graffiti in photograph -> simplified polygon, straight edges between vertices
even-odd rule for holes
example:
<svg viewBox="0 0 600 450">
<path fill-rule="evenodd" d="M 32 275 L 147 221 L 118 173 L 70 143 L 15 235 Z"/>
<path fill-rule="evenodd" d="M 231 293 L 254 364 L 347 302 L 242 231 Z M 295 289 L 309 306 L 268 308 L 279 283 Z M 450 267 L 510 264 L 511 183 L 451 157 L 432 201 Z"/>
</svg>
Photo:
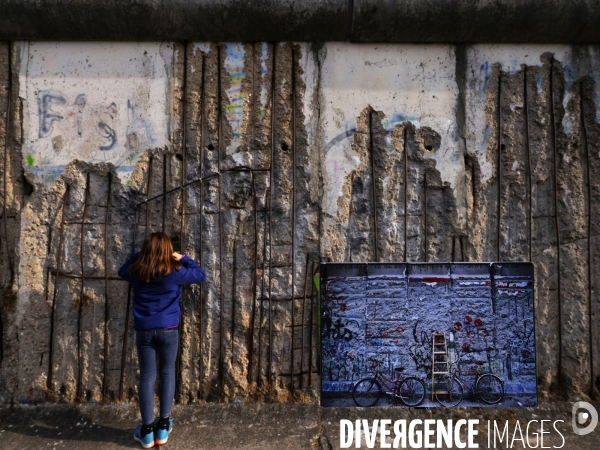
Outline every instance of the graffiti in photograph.
<svg viewBox="0 0 600 450">
<path fill-rule="evenodd" d="M 529 407 L 537 405 L 533 286 L 533 266 L 529 263 L 322 263 L 321 268 L 320 338 L 321 344 L 322 406 L 394 406 L 480 406 Z"/>
</svg>

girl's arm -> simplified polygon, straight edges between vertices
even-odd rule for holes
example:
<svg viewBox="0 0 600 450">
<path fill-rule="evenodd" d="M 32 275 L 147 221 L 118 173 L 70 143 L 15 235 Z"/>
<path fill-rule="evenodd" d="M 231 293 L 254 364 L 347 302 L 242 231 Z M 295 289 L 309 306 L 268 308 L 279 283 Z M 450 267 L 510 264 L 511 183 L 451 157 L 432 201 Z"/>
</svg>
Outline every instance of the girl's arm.
<svg viewBox="0 0 600 450">
<path fill-rule="evenodd" d="M 131 282 L 131 278 L 128 274 L 127 272 L 129 267 L 132 263 L 136 261 L 140 254 L 141 253 L 137 252 L 128 259 L 123 266 L 119 269 L 118 274 L 121 278 L 129 282 Z"/>
<path fill-rule="evenodd" d="M 179 277 L 177 280 L 177 284 L 190 284 L 201 283 L 206 279 L 206 275 L 203 269 L 199 266 L 197 262 L 185 255 L 180 259 L 182 266 L 179 272 Z"/>
</svg>

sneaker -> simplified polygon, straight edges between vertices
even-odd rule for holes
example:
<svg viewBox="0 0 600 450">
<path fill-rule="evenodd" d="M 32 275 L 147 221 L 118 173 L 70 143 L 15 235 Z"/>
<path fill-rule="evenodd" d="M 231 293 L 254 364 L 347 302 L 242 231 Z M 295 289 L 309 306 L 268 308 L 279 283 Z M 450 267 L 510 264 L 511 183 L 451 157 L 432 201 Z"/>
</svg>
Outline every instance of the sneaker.
<svg viewBox="0 0 600 450">
<path fill-rule="evenodd" d="M 154 436 L 154 432 L 152 431 L 142 437 L 141 433 L 143 425 L 140 424 L 135 428 L 134 433 L 134 440 L 140 443 L 142 447 L 146 449 L 154 447 L 155 443 Z"/>
<path fill-rule="evenodd" d="M 157 445 L 163 445 L 167 443 L 169 435 L 173 428 L 173 421 L 170 417 L 167 423 L 163 424 L 159 421 L 157 428 L 156 437 L 156 441 L 155 441 Z"/>
</svg>

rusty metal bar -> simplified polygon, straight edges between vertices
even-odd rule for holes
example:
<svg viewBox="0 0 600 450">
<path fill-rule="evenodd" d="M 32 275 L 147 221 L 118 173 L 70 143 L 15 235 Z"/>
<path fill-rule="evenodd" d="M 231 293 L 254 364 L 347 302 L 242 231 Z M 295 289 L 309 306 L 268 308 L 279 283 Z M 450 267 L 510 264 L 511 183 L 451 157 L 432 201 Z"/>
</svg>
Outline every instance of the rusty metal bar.
<svg viewBox="0 0 600 450">
<path fill-rule="evenodd" d="M 428 262 L 428 213 L 427 215 L 428 207 L 427 209 L 428 203 L 428 196 L 427 169 L 424 173 L 424 228 L 425 228 L 424 232 L 425 254 L 425 262 Z"/>
<path fill-rule="evenodd" d="M 220 332 L 219 367 L 219 383 L 222 388 L 224 384 L 224 306 L 223 253 L 223 216 L 221 196 L 222 189 L 221 176 L 221 165 L 222 127 L 222 104 L 221 81 L 221 48 L 219 44 L 217 48 L 218 62 L 217 68 L 218 90 L 218 118 L 218 138 L 217 142 L 218 162 L 218 193 L 219 233 L 219 268 L 220 290 Z"/>
<path fill-rule="evenodd" d="M 7 42 L 7 53 L 8 59 L 7 66 L 8 70 L 7 91 L 7 103 L 5 121 L 4 170 L 3 185 L 3 211 L 2 216 L 4 224 L 4 231 L 7 257 L 9 264 L 10 276 L 11 284 L 14 278 L 14 267 L 10 252 L 9 245 L 7 221 L 7 205 L 8 199 L 7 195 L 8 169 L 8 155 L 10 128 L 10 116 L 12 104 L 12 42 Z M 2 351 L 2 345 L 0 345 L 0 351 Z"/>
<path fill-rule="evenodd" d="M 237 286 L 237 282 L 236 278 L 237 274 L 237 244 L 238 240 L 236 238 L 234 241 L 233 257 L 232 298 L 231 326 L 231 370 L 233 370 L 234 350 L 234 346 L 235 338 L 234 340 L 235 326 L 235 307 Z"/>
<path fill-rule="evenodd" d="M 502 168 L 501 164 L 502 136 L 501 94 L 502 73 L 500 69 L 498 77 L 498 91 L 497 100 L 498 104 L 497 115 L 497 168 L 498 188 L 497 211 L 497 261 L 501 261 L 501 210 L 502 188 Z"/>
<path fill-rule="evenodd" d="M 455 244 L 456 236 L 452 236 L 452 243 L 451 258 L 451 262 L 455 262 Z"/>
<path fill-rule="evenodd" d="M 253 298 L 251 306 L 251 310 L 250 327 L 248 332 L 246 341 L 247 351 L 247 358 L 248 362 L 247 369 L 247 380 L 250 385 L 252 380 L 253 346 L 256 314 L 257 288 L 258 266 L 258 228 L 257 224 L 258 218 L 257 209 L 257 198 L 255 177 L 253 175 L 252 180 L 254 215 L 254 271 L 252 284 Z"/>
<path fill-rule="evenodd" d="M 274 129 L 275 107 L 276 106 L 275 97 L 276 65 L 276 55 L 277 43 L 273 43 L 273 67 L 272 71 L 271 96 L 271 156 L 270 187 L 269 234 L 269 284 L 268 288 L 269 294 L 269 309 L 268 313 L 269 321 L 269 350 L 268 355 L 267 378 L 268 382 L 271 384 L 273 335 L 272 330 L 273 326 L 272 321 L 272 254 L 272 235 L 271 231 L 272 221 L 272 208 L 274 188 L 274 168 L 275 164 L 274 157 L 274 149 L 275 145 L 274 136 Z"/>
<path fill-rule="evenodd" d="M 296 82 L 295 51 L 292 47 L 291 54 L 291 68 L 292 106 L 292 157 L 293 161 L 292 168 L 292 194 L 291 217 L 291 263 L 292 273 L 291 298 L 295 299 L 295 283 L 296 279 L 295 266 L 295 237 L 296 195 L 295 191 L 296 181 L 296 96 Z M 291 361 L 290 370 L 293 375 L 294 369 L 294 334 L 292 328 L 291 339 Z M 291 321 L 294 325 L 294 318 L 295 300 L 291 301 Z M 294 389 L 293 376 L 292 375 L 290 387 L 293 394 Z"/>
<path fill-rule="evenodd" d="M 369 110 L 369 148 L 370 154 L 371 172 L 372 192 L 373 214 L 374 242 L 375 257 L 375 261 L 378 262 L 379 261 L 378 254 L 378 232 L 377 209 L 376 181 L 375 176 L 374 149 L 373 140 L 373 129 L 372 118 L 373 110 Z"/>
<path fill-rule="evenodd" d="M 533 218 L 532 195 L 533 197 L 532 166 L 529 135 L 530 136 L 529 125 L 527 79 L 527 66 L 525 65 L 523 69 L 524 85 L 524 109 L 525 131 L 525 146 L 527 161 L 527 174 L 529 189 L 528 197 L 529 203 L 529 215 L 528 219 L 529 235 L 529 261 L 532 262 L 532 238 Z"/>
<path fill-rule="evenodd" d="M 314 332 L 313 325 L 314 305 L 315 291 L 314 276 L 316 272 L 314 261 L 311 268 L 311 293 L 310 314 L 309 327 L 310 331 L 309 338 L 309 354 L 308 358 L 309 360 L 309 364 L 308 373 L 309 371 L 308 380 L 308 386 L 310 387 L 312 383 L 312 379 L 311 375 L 312 369 L 312 363 L 313 355 L 312 351 L 313 347 L 313 336 Z M 321 332 L 317 328 L 317 332 Z"/>
<path fill-rule="evenodd" d="M 60 278 L 77 279 L 79 280 L 83 278 L 81 276 L 63 272 L 58 272 L 53 268 L 48 268 L 50 276 L 57 276 L 57 274 Z M 85 280 L 103 280 L 107 279 L 110 281 L 121 281 L 126 282 L 119 277 L 110 277 L 106 278 L 105 276 L 85 276 Z"/>
<path fill-rule="evenodd" d="M 202 383 L 203 373 L 202 343 L 203 333 L 203 315 L 204 311 L 203 302 L 203 283 L 199 287 L 199 301 L 200 305 L 199 318 L 199 341 L 198 345 L 199 351 L 199 382 Z M 199 253 L 200 257 L 200 264 L 202 267 L 203 259 L 203 243 L 202 239 L 203 233 L 203 216 L 202 214 L 204 206 L 204 197 L 203 182 L 200 185 L 200 213 L 199 217 L 200 221 L 199 227 L 200 231 L 199 236 L 200 249 Z"/>
<path fill-rule="evenodd" d="M 153 158 L 154 157 L 150 156 L 148 164 L 148 177 L 146 195 L 146 204 L 148 201 L 149 195 L 151 187 L 152 176 L 153 164 Z M 149 224 L 149 205 L 146 205 L 146 217 L 145 232 L 146 236 L 148 234 Z"/>
<path fill-rule="evenodd" d="M 406 125 L 403 130 L 404 162 L 404 205 L 405 209 L 404 214 L 404 262 L 407 262 L 408 248 L 407 234 L 408 220 L 408 145 L 407 141 L 408 137 L 408 131 Z"/>
<path fill-rule="evenodd" d="M 200 127 L 200 146 L 199 150 L 200 166 L 200 179 L 202 179 L 204 170 L 204 148 L 205 126 L 205 62 L 206 56 L 202 55 L 201 82 L 200 118 L 201 122 Z M 204 313 L 203 300 L 203 283 L 199 287 L 199 334 L 198 338 L 199 364 L 199 374 L 198 378 L 201 387 L 204 369 L 202 354 L 203 328 L 203 317 Z M 200 230 L 199 235 L 199 262 L 202 267 L 203 264 L 203 244 L 202 240 L 203 232 L 203 219 L 204 197 L 203 182 L 200 182 L 200 203 L 199 218 L 200 222 L 199 227 Z"/>
<path fill-rule="evenodd" d="M 54 330 L 56 311 L 56 303 L 58 284 L 60 277 L 58 272 L 54 285 L 51 312 L 50 334 L 49 349 L 49 361 L 47 381 L 47 389 L 52 390 L 53 374 L 53 357 L 54 335 Z M 61 224 L 59 234 L 59 240 L 57 254 L 57 270 L 59 270 L 61 265 L 61 261 L 64 232 L 65 209 L 70 193 L 70 186 L 67 184 L 61 210 Z M 48 293 L 46 289 L 46 298 Z M 47 287 L 48 285 L 48 279 L 47 281 Z"/>
<path fill-rule="evenodd" d="M 588 314 L 590 366 L 591 377 L 590 396 L 592 397 L 594 393 L 594 364 L 593 351 L 594 347 L 593 342 L 593 298 L 592 294 L 593 290 L 592 273 L 592 201 L 591 172 L 590 168 L 591 160 L 589 151 L 587 127 L 585 119 L 584 106 L 583 79 L 579 84 L 580 92 L 580 114 L 582 125 L 582 145 L 586 161 L 586 169 L 588 204 L 588 216 L 587 257 L 588 295 Z"/>
<path fill-rule="evenodd" d="M 302 305 L 301 336 L 301 344 L 302 348 L 301 355 L 300 371 L 302 372 L 304 369 L 304 363 L 305 331 L 305 315 L 306 305 L 307 291 L 308 285 L 307 287 L 309 268 L 309 255 L 307 252 L 306 259 L 305 271 L 304 292 L 304 296 Z M 303 387 L 303 378 L 304 377 L 300 376 L 300 380 L 299 387 L 301 390 Z M 292 336 L 293 334 L 293 327 L 292 329 Z M 292 343 L 293 346 L 293 340 Z M 310 365 L 309 368 L 310 371 Z"/>
<path fill-rule="evenodd" d="M 166 191 L 166 192 L 157 195 L 149 198 L 140 202 L 136 204 L 136 208 L 137 207 L 148 204 L 150 202 L 159 199 L 161 199 L 170 194 L 174 192 L 178 191 L 191 185 L 197 183 L 201 183 L 207 180 L 222 174 L 215 172 L 204 177 L 196 179 L 186 183 L 181 186 L 176 187 Z"/>
<path fill-rule="evenodd" d="M 81 276 L 81 283 L 79 303 L 78 308 L 77 331 L 78 364 L 77 391 L 77 399 L 83 399 L 83 364 L 82 333 L 81 324 L 83 311 L 84 297 L 85 274 L 84 265 L 84 228 L 83 223 L 85 219 L 89 202 L 90 180 L 90 173 L 88 172 L 86 176 L 86 184 L 84 196 L 84 200 L 80 238 L 80 254 Z"/>
<path fill-rule="evenodd" d="M 187 73 L 188 67 L 187 63 L 188 53 L 188 43 L 184 40 L 183 88 L 182 99 L 183 106 L 182 109 L 182 137 L 181 142 L 182 160 L 180 175 L 181 204 L 180 217 L 180 234 L 179 232 L 180 251 L 183 255 L 184 241 L 184 218 L 185 190 L 183 189 L 186 173 L 187 116 Z M 182 350 L 183 330 L 181 317 L 180 317 L 178 329 L 178 337 L 179 341 L 178 345 L 177 362 L 176 385 L 177 395 L 180 391 L 180 384 L 182 368 L 182 361 L 181 354 Z M 163 194 L 166 193 L 166 169 L 163 167 Z M 167 197 L 165 194 L 163 205 L 163 233 L 165 226 L 165 205 Z M 191 329 L 194 330 L 194 321 L 195 307 L 193 307 L 190 320 L 192 324 Z M 184 293 L 187 291 L 187 286 L 182 286 L 182 301 Z M 190 351 L 192 355 L 191 361 L 193 361 L 193 343 L 190 346 Z M 193 340 L 193 330 L 189 337 Z M 193 363 L 189 369 L 193 371 Z M 166 166 L 166 158 L 163 165 Z"/>
<path fill-rule="evenodd" d="M 262 272 L 261 293 L 259 323 L 258 339 L 259 347 L 259 352 L 257 372 L 257 382 L 259 386 L 262 384 L 261 374 L 262 358 L 262 334 L 263 312 L 264 310 L 262 297 L 264 299 L 265 283 L 266 250 L 267 234 L 267 211 L 264 212 L 263 239 Z M 270 204 L 270 190 L 266 192 L 265 202 L 267 202 L 267 196 Z M 271 218 L 269 215 L 269 221 Z"/>
<path fill-rule="evenodd" d="M 132 287 L 130 283 L 128 289 L 125 323 L 124 326 L 124 332 L 122 342 L 122 348 L 120 372 L 119 385 L 119 399 L 123 400 L 124 386 L 124 373 L 126 361 L 127 341 L 131 310 Z M 136 253 L 135 252 L 138 223 L 138 208 L 135 208 L 134 223 L 132 238 L 132 254 Z"/>
<path fill-rule="evenodd" d="M 166 152 L 163 156 L 162 181 L 163 193 L 166 193 L 167 189 L 166 187 L 167 185 L 166 179 L 167 177 L 167 157 Z M 162 232 L 164 232 L 166 225 L 166 204 L 168 197 L 165 195 L 163 195 L 162 200 Z"/>
<path fill-rule="evenodd" d="M 108 172 L 108 184 L 107 203 L 104 230 L 104 245 L 105 249 L 104 256 L 104 263 L 105 275 L 104 279 L 105 289 L 104 295 L 105 299 L 104 330 L 103 353 L 103 365 L 102 397 L 105 402 L 107 399 L 107 394 L 108 382 L 107 378 L 108 366 L 108 326 L 109 314 L 108 291 L 108 283 L 109 279 L 108 274 L 108 254 L 109 250 L 108 243 L 108 227 L 110 215 L 110 206 L 112 187 L 112 173 Z"/>
<path fill-rule="evenodd" d="M 550 97 L 551 109 L 550 107 L 551 122 L 551 131 L 553 150 L 554 166 L 553 170 L 554 180 L 554 195 L 555 221 L 557 241 L 557 283 L 558 305 L 558 379 L 561 380 L 562 370 L 562 308 L 561 285 L 561 246 L 558 203 L 558 154 L 556 138 L 556 133 L 554 91 L 554 82 L 553 78 L 554 64 L 554 57 L 551 61 L 549 80 Z"/>
</svg>

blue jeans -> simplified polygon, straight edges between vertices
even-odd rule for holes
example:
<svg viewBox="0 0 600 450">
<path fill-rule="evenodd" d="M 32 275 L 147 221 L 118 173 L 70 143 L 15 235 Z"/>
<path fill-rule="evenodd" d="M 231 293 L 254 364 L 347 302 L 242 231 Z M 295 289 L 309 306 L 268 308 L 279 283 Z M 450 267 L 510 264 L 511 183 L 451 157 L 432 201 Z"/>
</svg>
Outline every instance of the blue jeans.
<svg viewBox="0 0 600 450">
<path fill-rule="evenodd" d="M 157 353 L 159 358 L 160 386 L 159 390 L 160 410 L 160 417 L 166 417 L 170 416 L 175 390 L 175 365 L 178 349 L 178 328 L 143 332 L 136 332 L 136 342 L 140 372 L 139 385 L 139 401 L 143 425 L 153 424 L 154 418 L 154 389 L 156 378 L 156 359 Z"/>
</svg>

